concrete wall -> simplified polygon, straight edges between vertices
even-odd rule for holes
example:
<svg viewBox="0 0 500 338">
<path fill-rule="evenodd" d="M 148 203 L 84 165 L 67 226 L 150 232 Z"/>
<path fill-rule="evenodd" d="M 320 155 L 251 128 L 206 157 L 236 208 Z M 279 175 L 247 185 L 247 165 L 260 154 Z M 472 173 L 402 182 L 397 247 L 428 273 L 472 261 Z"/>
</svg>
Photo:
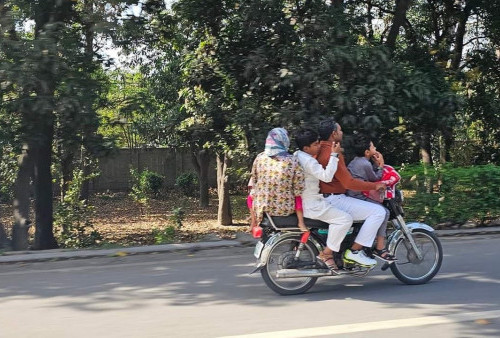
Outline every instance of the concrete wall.
<svg viewBox="0 0 500 338">
<path fill-rule="evenodd" d="M 96 192 L 109 190 L 114 191 L 119 191 L 128 190 L 131 185 L 130 168 L 132 167 L 141 171 L 145 169 L 158 173 L 164 176 L 164 185 L 168 187 L 173 187 L 175 183 L 175 179 L 184 172 L 195 171 L 190 154 L 187 150 L 179 149 L 121 149 L 114 155 L 106 158 L 100 159 L 99 164 L 101 175 L 91 181 L 91 190 Z M 209 183 L 211 187 L 216 187 L 216 178 L 215 159 L 211 159 L 209 173 Z"/>
</svg>

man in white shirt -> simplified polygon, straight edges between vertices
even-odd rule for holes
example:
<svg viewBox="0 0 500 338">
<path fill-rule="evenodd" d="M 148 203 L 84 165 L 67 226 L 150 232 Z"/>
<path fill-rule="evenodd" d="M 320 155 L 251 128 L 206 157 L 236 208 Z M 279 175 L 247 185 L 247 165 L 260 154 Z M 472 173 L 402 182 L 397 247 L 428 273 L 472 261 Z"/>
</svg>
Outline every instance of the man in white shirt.
<svg viewBox="0 0 500 338">
<path fill-rule="evenodd" d="M 320 193 L 319 186 L 319 181 L 330 182 L 333 178 L 337 168 L 338 158 L 338 154 L 340 151 L 340 143 L 333 147 L 329 162 L 324 169 L 315 158 L 319 151 L 320 147 L 318 139 L 318 135 L 314 130 L 305 129 L 298 132 L 295 137 L 296 142 L 299 149 L 294 155 L 297 156 L 298 160 L 304 171 L 305 177 L 305 188 L 302 195 L 303 211 L 305 217 L 319 220 L 329 223 L 327 241 L 327 245 L 317 258 L 323 262 L 330 269 L 336 271 L 337 267 L 333 258 L 333 252 L 338 252 L 340 249 L 340 245 L 353 221 L 352 217 L 347 213 L 338 209 L 327 203 Z"/>
</svg>

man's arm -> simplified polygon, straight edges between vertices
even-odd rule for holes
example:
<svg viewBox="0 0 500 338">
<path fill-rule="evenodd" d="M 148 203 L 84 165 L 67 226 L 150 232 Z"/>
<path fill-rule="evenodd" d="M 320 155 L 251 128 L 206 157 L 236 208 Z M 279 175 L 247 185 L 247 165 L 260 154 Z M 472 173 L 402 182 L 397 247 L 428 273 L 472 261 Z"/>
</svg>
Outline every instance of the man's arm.
<svg viewBox="0 0 500 338">
<path fill-rule="evenodd" d="M 330 155 L 332 151 L 332 146 L 333 146 L 332 142 L 326 141 L 321 141 L 320 144 L 320 149 L 319 153 L 317 157 L 317 161 L 325 168 L 329 161 Z"/>
<path fill-rule="evenodd" d="M 372 190 L 376 190 L 381 187 L 376 184 L 377 183 L 368 182 L 361 180 L 353 178 L 345 165 L 345 161 L 343 155 L 340 155 L 339 162 L 337 170 L 335 174 L 335 178 L 341 183 L 344 188 L 351 190 L 359 191 Z"/>
<path fill-rule="evenodd" d="M 380 181 L 381 178 L 383 173 L 383 170 L 379 170 L 375 171 L 372 166 L 369 162 L 365 162 L 364 164 L 363 162 L 362 170 L 367 181 L 372 182 Z"/>
<path fill-rule="evenodd" d="M 319 162 L 312 157 L 303 155 L 299 157 L 300 163 L 304 170 L 306 172 L 310 174 L 321 181 L 326 182 L 331 182 L 337 169 L 338 158 L 333 156 L 329 156 L 327 164 L 324 168 Z"/>
</svg>

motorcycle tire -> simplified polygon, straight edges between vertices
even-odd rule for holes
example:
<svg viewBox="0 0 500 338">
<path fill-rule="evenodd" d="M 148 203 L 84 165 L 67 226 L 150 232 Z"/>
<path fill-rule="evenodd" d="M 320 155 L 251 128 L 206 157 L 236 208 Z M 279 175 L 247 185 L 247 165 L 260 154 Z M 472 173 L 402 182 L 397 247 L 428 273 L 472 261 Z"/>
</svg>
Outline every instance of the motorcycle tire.
<svg viewBox="0 0 500 338">
<path fill-rule="evenodd" d="M 266 264 L 261 271 L 262 278 L 268 287 L 275 292 L 281 295 L 291 295 L 302 294 L 311 288 L 316 282 L 318 277 L 277 278 L 276 273 L 279 269 L 285 269 L 290 268 L 293 264 L 296 251 L 300 242 L 300 234 L 295 237 L 287 237 L 276 242 L 270 250 Z M 306 262 L 315 262 L 315 258 L 319 253 L 316 247 L 309 240 L 305 245 L 299 257 L 299 261 Z"/>
<path fill-rule="evenodd" d="M 398 260 L 390 265 L 391 270 L 397 279 L 406 284 L 413 285 L 425 284 L 433 278 L 439 271 L 443 260 L 443 252 L 441 242 L 433 232 L 423 229 L 416 229 L 412 231 L 412 235 L 423 256 L 420 261 L 414 253 L 410 243 L 405 237 L 401 237 L 395 245 L 394 254 Z"/>
</svg>

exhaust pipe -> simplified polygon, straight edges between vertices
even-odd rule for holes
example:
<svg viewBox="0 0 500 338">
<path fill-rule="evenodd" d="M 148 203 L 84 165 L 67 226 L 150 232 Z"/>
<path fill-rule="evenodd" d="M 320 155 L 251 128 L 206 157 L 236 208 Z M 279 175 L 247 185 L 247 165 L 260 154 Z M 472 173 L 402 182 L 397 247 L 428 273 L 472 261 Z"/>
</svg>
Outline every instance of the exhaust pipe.
<svg viewBox="0 0 500 338">
<path fill-rule="evenodd" d="M 307 269 L 303 270 L 291 269 L 281 269 L 276 272 L 276 277 L 279 278 L 286 278 L 309 277 L 314 277 L 331 276 L 332 274 L 331 270 L 325 269 Z"/>
</svg>

